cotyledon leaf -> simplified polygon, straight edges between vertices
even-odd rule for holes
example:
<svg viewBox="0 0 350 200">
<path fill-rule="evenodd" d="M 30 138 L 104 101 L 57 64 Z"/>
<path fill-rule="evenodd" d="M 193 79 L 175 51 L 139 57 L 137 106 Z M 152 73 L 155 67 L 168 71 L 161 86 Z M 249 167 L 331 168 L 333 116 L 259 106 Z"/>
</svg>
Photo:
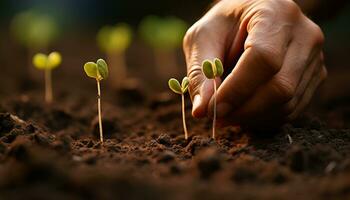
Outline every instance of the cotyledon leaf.
<svg viewBox="0 0 350 200">
<path fill-rule="evenodd" d="M 172 79 L 169 79 L 168 84 L 169 88 L 175 93 L 180 94 L 182 94 L 182 89 L 180 85 L 179 81 L 174 78 L 170 78 Z"/>
<path fill-rule="evenodd" d="M 186 93 L 188 89 L 189 84 L 189 80 L 188 77 L 184 77 L 181 84 L 182 93 Z"/>
<path fill-rule="evenodd" d="M 216 70 L 216 74 L 215 75 L 216 77 L 220 77 L 222 76 L 224 71 L 223 66 L 223 65 L 220 59 L 216 58 L 215 57 L 214 62 Z"/>
<path fill-rule="evenodd" d="M 33 64 L 36 68 L 41 69 L 46 69 L 47 61 L 47 56 L 45 54 L 39 53 L 37 54 L 33 57 Z"/>
<path fill-rule="evenodd" d="M 49 69 L 53 69 L 60 65 L 62 60 L 62 58 L 60 54 L 61 53 L 55 52 L 53 52 L 49 54 L 47 58 L 47 66 Z"/>
<path fill-rule="evenodd" d="M 102 59 L 98 59 L 96 63 L 97 64 L 97 68 L 99 73 L 102 78 L 101 80 L 103 79 L 107 79 L 109 71 L 108 73 L 108 67 L 106 62 Z"/>
<path fill-rule="evenodd" d="M 202 70 L 204 74 L 208 79 L 212 79 L 216 77 L 215 76 L 212 62 L 209 60 L 205 60 L 204 62 L 203 60 L 202 66 Z"/>
<path fill-rule="evenodd" d="M 97 64 L 93 62 L 87 62 L 86 64 L 85 62 L 84 69 L 84 70 L 88 77 L 94 78 L 97 79 L 98 77 L 98 73 Z"/>
</svg>

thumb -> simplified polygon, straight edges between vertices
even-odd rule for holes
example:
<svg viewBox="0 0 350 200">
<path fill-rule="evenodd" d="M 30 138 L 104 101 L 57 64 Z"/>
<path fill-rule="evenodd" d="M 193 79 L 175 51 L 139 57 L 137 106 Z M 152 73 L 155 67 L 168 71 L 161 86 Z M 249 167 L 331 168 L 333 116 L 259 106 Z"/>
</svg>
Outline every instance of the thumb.
<svg viewBox="0 0 350 200">
<path fill-rule="evenodd" d="M 198 118 L 207 116 L 207 108 L 210 100 L 214 92 L 213 81 L 206 78 L 202 72 L 201 66 L 203 61 L 206 59 L 211 59 L 218 58 L 222 60 L 223 57 L 222 42 L 218 40 L 219 36 L 215 33 L 211 32 L 209 33 L 199 25 L 195 24 L 188 30 L 185 36 L 183 44 L 184 53 L 186 58 L 187 70 L 187 75 L 190 81 L 189 88 L 189 92 L 191 97 L 192 103 L 192 115 Z"/>
</svg>

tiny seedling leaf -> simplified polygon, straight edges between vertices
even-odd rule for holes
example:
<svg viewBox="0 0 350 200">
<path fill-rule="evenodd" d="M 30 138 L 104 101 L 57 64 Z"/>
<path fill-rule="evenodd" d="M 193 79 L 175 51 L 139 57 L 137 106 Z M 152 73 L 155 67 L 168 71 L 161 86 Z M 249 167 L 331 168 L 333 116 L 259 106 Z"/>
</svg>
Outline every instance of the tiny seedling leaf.
<svg viewBox="0 0 350 200">
<path fill-rule="evenodd" d="M 108 67 L 106 62 L 102 59 L 98 59 L 96 63 L 97 63 L 97 67 L 99 75 L 102 77 L 101 80 L 104 79 L 106 79 L 108 76 Z"/>
<path fill-rule="evenodd" d="M 215 77 L 216 75 L 216 77 L 220 77 L 222 76 L 224 71 L 223 66 L 223 65 L 220 59 L 216 58 L 214 60 L 216 71 Z"/>
<path fill-rule="evenodd" d="M 33 58 L 33 64 L 37 69 L 41 69 L 41 70 L 46 68 L 47 62 L 47 56 L 45 54 L 40 53 L 36 54 Z"/>
<path fill-rule="evenodd" d="M 182 94 L 182 89 L 180 85 L 179 81 L 174 78 L 171 78 L 168 82 L 169 87 L 173 92 L 178 94 Z"/>
<path fill-rule="evenodd" d="M 188 89 L 189 84 L 189 80 L 188 77 L 184 77 L 181 84 L 182 92 L 182 93 L 186 93 Z"/>
<path fill-rule="evenodd" d="M 49 54 L 47 58 L 47 68 L 49 69 L 53 69 L 57 67 L 57 66 L 61 64 L 62 58 L 60 54 L 60 53 L 57 52 L 53 52 Z"/>
<path fill-rule="evenodd" d="M 89 77 L 97 79 L 98 77 L 98 73 L 97 64 L 93 62 L 89 62 L 84 65 L 84 70 Z"/>
<path fill-rule="evenodd" d="M 202 66 L 202 70 L 205 76 L 209 79 L 214 79 L 215 77 L 214 71 L 213 67 L 214 69 L 212 62 L 209 60 L 205 60 L 204 62 L 203 60 Z"/>
</svg>

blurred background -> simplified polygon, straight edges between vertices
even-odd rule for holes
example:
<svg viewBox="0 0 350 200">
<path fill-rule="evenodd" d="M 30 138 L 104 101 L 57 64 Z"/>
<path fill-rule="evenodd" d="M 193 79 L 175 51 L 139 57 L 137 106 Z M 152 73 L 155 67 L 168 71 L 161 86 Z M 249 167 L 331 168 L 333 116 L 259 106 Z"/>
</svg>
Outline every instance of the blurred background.
<svg viewBox="0 0 350 200">
<path fill-rule="evenodd" d="M 87 61 L 94 61 L 100 57 L 105 58 L 115 65 L 119 65 L 126 68 L 128 80 L 140 80 L 142 87 L 145 91 L 155 90 L 160 91 L 168 89 L 166 80 L 172 76 L 179 78 L 185 76 L 185 64 L 180 42 L 178 42 L 187 28 L 201 17 L 208 9 L 213 1 L 209 0 L 154 0 L 142 1 L 108 0 L 101 1 L 93 0 L 0 0 L 0 52 L 1 84 L 6 84 L 6 89 L 0 87 L 0 98 L 17 91 L 25 91 L 34 88 L 40 88 L 40 83 L 30 82 L 23 78 L 28 78 L 28 68 L 31 64 L 31 56 L 38 51 L 47 53 L 53 50 L 61 51 L 63 58 L 63 65 L 55 71 L 55 80 L 57 85 L 64 80 L 69 80 L 73 85 L 77 85 L 83 88 L 84 81 L 88 82 L 82 70 L 83 64 Z M 319 6 L 314 6 L 315 0 L 306 6 L 308 15 L 321 26 L 326 36 L 325 57 L 329 72 L 329 79 L 318 94 L 315 106 L 325 108 L 327 112 L 332 111 L 341 117 L 349 118 L 350 86 L 350 68 L 348 59 L 350 51 L 350 3 L 342 0 L 333 4 L 321 2 Z M 124 44 L 124 46 L 106 47 L 97 39 L 101 29 L 107 25 L 119 27 L 121 22 L 125 27 L 114 36 L 114 40 Z M 32 36 L 48 33 L 45 41 L 42 36 L 35 44 L 28 43 L 28 29 L 23 29 L 26 19 L 48 18 L 48 21 L 40 21 L 33 27 L 48 27 L 47 30 L 34 29 L 40 31 Z M 150 32 L 148 27 L 160 26 L 159 32 Z M 162 44 L 171 41 L 173 45 L 167 46 Z M 168 38 L 167 35 L 176 35 L 178 38 Z M 334 122 L 335 127 L 345 125 Z M 121 58 L 113 61 L 113 57 Z M 114 29 L 110 27 L 104 30 Z M 117 60 L 123 60 L 122 64 Z M 36 41 L 32 37 L 31 41 Z"/>
<path fill-rule="evenodd" d="M 210 1 L 198 0 L 189 2 L 184 0 L 176 1 L 164 1 L 158 0 L 142 1 L 104 0 L 106 1 L 90 0 L 28 0 L 24 1 L 6 0 L 0 0 L 1 58 L 1 62 L 6 62 L 1 66 L 9 68 L 9 66 L 14 67 L 10 60 L 15 58 L 19 63 L 16 65 L 30 65 L 30 59 L 35 52 L 48 52 L 54 50 L 60 51 L 64 58 L 63 67 L 68 67 L 71 69 L 69 75 L 75 76 L 72 80 L 86 77 L 80 75 L 82 66 L 86 61 L 95 60 L 99 57 L 106 58 L 108 53 L 102 50 L 96 40 L 97 35 L 102 28 L 107 25 L 113 26 L 122 23 L 128 24 L 131 34 L 131 42 L 123 53 L 130 77 L 141 77 L 146 80 L 149 78 L 154 80 L 154 73 L 157 69 L 156 65 L 158 60 L 163 61 L 162 57 L 167 58 L 167 55 L 153 55 L 165 50 L 156 51 L 153 44 L 148 44 L 145 38 L 141 38 L 140 25 L 145 18 L 151 15 L 161 18 L 175 18 L 184 22 L 179 38 L 182 37 L 189 25 L 193 23 L 203 14 L 210 4 Z M 41 37 L 47 33 L 50 41 L 37 42 L 46 44 L 42 45 L 28 44 L 18 37 L 18 35 L 28 35 L 29 30 L 14 30 L 14 21 L 21 15 L 27 15 L 22 17 L 28 21 L 36 21 L 30 18 L 28 13 L 37 15 L 37 18 L 48 18 L 55 23 L 54 30 L 47 30 L 42 27 L 49 26 L 44 22 L 38 22 L 36 26 L 32 26 L 38 31 L 35 34 Z M 177 70 L 174 76 L 184 75 L 185 71 L 185 67 L 180 42 L 171 48 L 171 56 L 175 58 Z M 167 87 L 166 83 L 159 88 L 159 83 L 151 85 L 154 81 L 147 84 L 146 89 L 152 88 L 163 89 Z M 12 86 L 18 87 L 19 82 L 14 80 L 8 80 L 5 82 Z M 24 27 L 27 22 L 17 23 L 19 27 Z M 42 39 L 33 36 L 30 41 Z M 169 68 L 172 67 L 172 60 L 168 61 Z M 57 73 L 64 73 L 62 69 L 57 69 Z M 25 87 L 31 87 L 25 81 Z M 56 32 L 51 35 L 50 32 Z"/>
</svg>

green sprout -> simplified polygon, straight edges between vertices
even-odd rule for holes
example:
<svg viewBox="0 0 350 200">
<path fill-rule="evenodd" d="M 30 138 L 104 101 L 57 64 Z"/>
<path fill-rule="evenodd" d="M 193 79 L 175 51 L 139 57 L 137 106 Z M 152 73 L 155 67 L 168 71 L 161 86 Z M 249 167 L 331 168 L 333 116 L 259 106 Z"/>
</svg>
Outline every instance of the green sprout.
<svg viewBox="0 0 350 200">
<path fill-rule="evenodd" d="M 45 99 L 46 103 L 50 103 L 53 101 L 52 82 L 52 70 L 59 66 L 61 64 L 62 60 L 61 54 L 57 52 L 53 52 L 48 55 L 47 55 L 40 53 L 36 54 L 33 58 L 33 64 L 37 69 L 46 71 L 45 72 Z"/>
<path fill-rule="evenodd" d="M 142 20 L 140 27 L 140 32 L 141 36 L 146 43 L 154 48 L 159 49 L 166 50 L 170 50 L 181 47 L 182 41 L 183 38 L 188 26 L 184 21 L 178 18 L 174 17 L 170 17 L 162 18 L 155 16 L 149 16 Z"/>
<path fill-rule="evenodd" d="M 171 74 L 178 73 L 176 64 L 177 58 L 176 50 L 180 48 L 182 44 L 182 41 L 188 27 L 188 25 L 182 20 L 178 18 L 174 17 L 167 17 L 163 18 L 155 16 L 148 16 L 142 20 L 140 24 L 139 31 L 141 37 L 146 44 L 153 48 L 155 58 L 155 62 L 157 71 L 161 77 L 167 77 Z"/>
<path fill-rule="evenodd" d="M 121 86 L 121 83 L 125 82 L 127 75 L 127 71 L 125 57 L 125 52 L 131 44 L 132 38 L 132 33 L 131 28 L 126 24 L 122 23 L 114 26 L 105 26 L 101 28 L 97 35 L 97 41 L 98 45 L 103 52 L 107 54 L 107 60 L 111 66 L 110 73 L 117 77 L 108 80 L 110 80 L 113 87 L 118 88 Z"/>
<path fill-rule="evenodd" d="M 214 114 L 213 118 L 212 137 L 214 140 L 215 138 L 216 119 L 216 101 L 217 91 L 217 87 L 215 79 L 217 77 L 221 77 L 223 74 L 224 70 L 223 65 L 220 59 L 216 58 L 212 61 L 208 60 L 203 61 L 202 66 L 202 70 L 204 75 L 209 79 L 213 79 L 214 91 L 214 105 L 213 110 Z"/>
<path fill-rule="evenodd" d="M 57 38 L 59 30 L 58 25 L 54 18 L 48 15 L 42 13 L 36 10 L 29 10 L 20 13 L 16 15 L 12 21 L 11 27 L 16 40 L 28 48 L 36 50 L 41 49 L 41 50 L 47 48 L 49 44 Z"/>
<path fill-rule="evenodd" d="M 185 138 L 187 141 L 188 137 L 188 133 L 186 124 L 185 113 L 185 103 L 184 94 L 187 92 L 189 84 L 189 79 L 186 77 L 185 76 L 182 80 L 181 86 L 179 82 L 179 81 L 174 78 L 169 79 L 168 83 L 169 87 L 174 93 L 179 94 L 182 96 L 182 118 L 184 131 L 185 135 Z"/>
<path fill-rule="evenodd" d="M 36 74 L 34 70 L 32 70 L 32 57 L 36 52 L 41 51 L 46 51 L 50 44 L 55 40 L 56 40 L 59 34 L 59 28 L 56 19 L 39 11 L 34 9 L 31 9 L 26 11 L 18 13 L 13 19 L 11 23 L 11 30 L 15 40 L 21 45 L 25 47 L 27 51 L 28 62 L 29 60 L 27 71 L 31 78 L 36 78 Z"/>
<path fill-rule="evenodd" d="M 102 144 L 103 142 L 103 135 L 101 107 L 101 96 L 100 81 L 104 79 L 107 79 L 108 75 L 108 67 L 106 62 L 102 59 L 98 59 L 96 63 L 94 62 L 89 62 L 85 63 L 84 68 L 84 70 L 88 77 L 93 78 L 97 81 L 97 85 L 98 95 L 97 97 L 98 101 L 98 114 L 99 124 L 100 140 Z"/>
<path fill-rule="evenodd" d="M 100 48 L 106 53 L 111 53 L 109 54 L 118 53 L 123 53 L 130 46 L 132 37 L 132 32 L 130 28 L 127 24 L 118 24 L 115 26 L 105 26 L 101 28 L 97 35 L 97 41 Z"/>
</svg>

